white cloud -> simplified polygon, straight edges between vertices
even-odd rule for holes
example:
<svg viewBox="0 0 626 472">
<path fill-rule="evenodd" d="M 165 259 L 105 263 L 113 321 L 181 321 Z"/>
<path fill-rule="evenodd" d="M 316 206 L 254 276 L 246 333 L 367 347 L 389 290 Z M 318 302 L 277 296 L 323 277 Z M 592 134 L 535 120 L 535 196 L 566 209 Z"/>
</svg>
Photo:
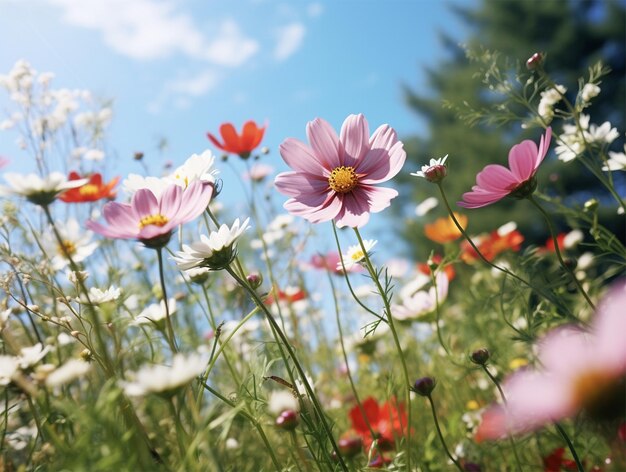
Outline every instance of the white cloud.
<svg viewBox="0 0 626 472">
<path fill-rule="evenodd" d="M 321 3 L 316 2 L 309 4 L 307 7 L 307 13 L 309 17 L 314 18 L 318 17 L 322 14 L 324 10 L 324 6 Z"/>
<path fill-rule="evenodd" d="M 239 66 L 256 53 L 259 47 L 257 41 L 246 37 L 232 20 L 223 20 L 214 35 L 204 35 L 195 25 L 193 19 L 189 14 L 177 11 L 174 3 L 157 0 L 47 0 L 63 9 L 63 18 L 67 23 L 101 32 L 105 43 L 118 52 L 136 59 L 147 60 L 166 58 L 178 54 L 224 66 Z"/>
<path fill-rule="evenodd" d="M 305 36 L 306 30 L 303 24 L 295 22 L 281 28 L 277 30 L 276 34 L 277 38 L 277 43 L 273 53 L 276 60 L 281 61 L 286 59 L 296 52 L 300 47 Z"/>
<path fill-rule="evenodd" d="M 171 103 L 178 109 L 186 109 L 190 108 L 194 101 L 193 99 L 205 95 L 214 89 L 219 84 L 221 77 L 215 70 L 208 69 L 200 72 L 195 75 L 186 75 L 170 81 L 166 82 L 157 98 L 148 104 L 147 111 L 153 114 L 159 114 L 165 106 Z"/>
</svg>

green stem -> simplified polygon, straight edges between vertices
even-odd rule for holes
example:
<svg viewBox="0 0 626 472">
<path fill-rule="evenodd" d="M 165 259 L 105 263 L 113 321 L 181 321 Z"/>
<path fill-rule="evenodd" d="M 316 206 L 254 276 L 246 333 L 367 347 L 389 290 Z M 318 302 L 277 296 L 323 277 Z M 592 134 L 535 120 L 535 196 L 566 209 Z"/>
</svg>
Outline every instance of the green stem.
<svg viewBox="0 0 626 472">
<path fill-rule="evenodd" d="M 435 408 L 434 403 L 430 394 L 426 396 L 430 404 L 433 417 L 435 425 L 440 441 L 442 444 L 446 454 L 449 458 L 461 472 L 463 472 L 463 469 L 458 461 L 454 457 L 449 450 L 443 436 L 438 420 Z"/>
<path fill-rule="evenodd" d="M 177 353 L 178 351 L 174 332 L 171 320 L 164 276 L 164 268 L 162 254 L 162 248 L 158 248 L 157 253 L 159 272 L 159 276 L 164 304 L 166 316 L 166 325 L 168 334 L 166 338 L 173 353 Z"/>
<path fill-rule="evenodd" d="M 488 260 L 480 251 L 468 234 L 458 221 L 448 201 L 442 186 L 441 183 L 437 183 L 441 195 L 450 217 L 457 228 L 482 261 L 489 266 L 499 271 L 512 277 L 524 285 L 533 290 L 557 306 L 561 306 L 565 310 L 567 310 L 567 315 L 571 318 L 577 321 L 578 320 L 567 307 L 560 304 L 558 300 L 554 300 L 540 288 L 535 286 L 506 268 L 497 265 Z"/>
<path fill-rule="evenodd" d="M 384 304 L 384 309 L 388 324 L 400 359 L 405 381 L 407 412 L 406 450 L 407 458 L 407 470 L 411 471 L 411 419 L 412 415 L 411 400 L 411 383 L 405 358 L 399 339 L 392 316 L 389 298 L 381 285 L 368 254 L 358 228 L 353 228 L 364 256 L 364 261 L 371 278 L 375 284 Z"/>
<path fill-rule="evenodd" d="M 566 442 L 569 449 L 577 466 L 578 472 L 584 472 L 584 468 L 582 463 L 572 442 L 569 437 L 565 431 L 560 425 L 560 424 L 555 422 L 554 425 L 557 430 Z"/>
<path fill-rule="evenodd" d="M 551 219 L 549 215 L 541 205 L 530 195 L 528 199 L 539 211 L 545 219 L 555 248 L 555 252 L 561 266 L 570 276 L 579 291 L 591 308 L 595 310 L 595 306 L 570 267 L 568 267 L 563 258 L 560 250 L 555 230 Z"/>
<path fill-rule="evenodd" d="M 439 342 L 442 347 L 448 356 L 450 352 L 444 342 L 441 334 L 440 323 L 440 308 L 438 290 L 435 274 L 431 270 L 431 281 L 433 285 L 435 294 L 436 314 L 436 331 Z"/>
<path fill-rule="evenodd" d="M 323 428 L 337 456 L 340 465 L 343 470 L 347 472 L 347 467 L 341 455 L 331 430 L 327 422 L 325 414 L 319 402 L 315 393 L 310 385 L 305 373 L 287 338 L 268 309 L 253 288 L 251 288 L 247 282 L 242 279 L 231 268 L 227 266 L 226 270 L 237 282 L 240 286 L 246 290 L 253 300 L 256 305 L 264 312 L 266 318 L 286 349 L 296 368 L 308 395 L 313 403 L 318 415 Z"/>
<path fill-rule="evenodd" d="M 267 449 L 276 471 L 281 471 L 283 470 L 266 435 L 260 423 L 251 415 L 247 412 L 241 409 L 237 412 L 250 421 L 255 427 Z M 211 387 L 206 382 L 202 382 L 202 384 L 207 391 L 234 409 L 237 409 L 237 405 L 222 395 Z"/>
</svg>

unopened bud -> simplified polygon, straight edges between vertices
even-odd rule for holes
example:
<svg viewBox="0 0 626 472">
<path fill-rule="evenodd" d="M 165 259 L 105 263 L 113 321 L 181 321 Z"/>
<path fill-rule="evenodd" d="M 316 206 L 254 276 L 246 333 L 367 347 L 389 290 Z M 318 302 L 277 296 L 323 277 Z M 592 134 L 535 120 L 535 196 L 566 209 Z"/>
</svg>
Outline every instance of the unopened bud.
<svg viewBox="0 0 626 472">
<path fill-rule="evenodd" d="M 424 173 L 424 177 L 430 182 L 437 183 L 442 181 L 447 175 L 447 166 L 443 164 L 438 164 L 428 168 Z"/>
<path fill-rule="evenodd" d="M 361 438 L 357 436 L 353 436 L 355 437 L 350 437 L 339 439 L 338 446 L 340 451 L 345 457 L 350 458 L 355 456 L 360 453 L 363 447 L 363 443 Z"/>
<path fill-rule="evenodd" d="M 262 278 L 260 274 L 253 273 L 246 276 L 246 279 L 253 289 L 255 289 L 259 287 L 262 283 Z"/>
<path fill-rule="evenodd" d="M 261 154 L 266 155 L 270 153 L 270 151 L 269 147 L 265 146 L 261 148 Z"/>
<path fill-rule="evenodd" d="M 435 379 L 431 377 L 423 377 L 415 381 L 413 390 L 418 394 L 422 396 L 429 396 L 434 389 L 436 385 Z"/>
<path fill-rule="evenodd" d="M 134 160 L 136 161 L 140 161 L 143 159 L 144 155 L 144 153 L 140 151 L 136 151 L 138 152 L 134 152 L 133 157 Z"/>
<path fill-rule="evenodd" d="M 526 62 L 526 66 L 528 70 L 534 70 L 538 68 L 541 64 L 542 63 L 544 58 L 542 53 L 537 52 L 532 55 Z"/>
<path fill-rule="evenodd" d="M 597 209 L 599 205 L 599 201 L 595 198 L 593 198 L 588 200 L 584 203 L 584 210 L 587 211 L 593 211 Z"/>
<path fill-rule="evenodd" d="M 87 349 L 85 349 L 81 351 L 80 356 L 83 360 L 88 361 L 89 361 L 93 358 L 91 350 Z"/>
<path fill-rule="evenodd" d="M 470 358 L 472 362 L 478 365 L 485 365 L 489 359 L 490 357 L 490 353 L 486 348 L 482 348 L 475 351 L 471 354 Z"/>
<path fill-rule="evenodd" d="M 70 332 L 70 335 L 75 338 L 78 338 L 80 336 L 80 332 L 76 330 L 74 330 Z"/>
<path fill-rule="evenodd" d="M 287 431 L 292 431 L 298 426 L 299 420 L 298 413 L 292 410 L 286 410 L 281 413 L 278 417 L 275 422 L 276 426 Z"/>
</svg>

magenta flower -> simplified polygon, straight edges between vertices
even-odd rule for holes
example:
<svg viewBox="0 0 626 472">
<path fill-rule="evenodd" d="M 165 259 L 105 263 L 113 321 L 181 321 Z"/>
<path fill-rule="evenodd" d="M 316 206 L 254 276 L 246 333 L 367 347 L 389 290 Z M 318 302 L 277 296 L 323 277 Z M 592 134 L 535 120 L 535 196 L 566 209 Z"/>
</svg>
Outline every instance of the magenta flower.
<svg viewBox="0 0 626 472">
<path fill-rule="evenodd" d="M 137 190 L 130 203 L 109 202 L 104 206 L 103 213 L 108 226 L 90 220 L 86 223 L 88 228 L 109 238 L 130 239 L 136 239 L 149 247 L 158 248 L 164 246 L 169 240 L 174 229 L 178 226 L 194 219 L 204 211 L 208 205 L 213 194 L 214 188 L 212 184 L 199 181 L 194 181 L 185 189 L 175 184 L 169 185 L 158 198 L 147 188 Z"/>
<path fill-rule="evenodd" d="M 520 198 L 528 197 L 534 190 L 536 186 L 535 174 L 539 166 L 547 154 L 551 138 L 551 128 L 547 128 L 545 135 L 541 137 L 539 150 L 533 141 L 525 140 L 511 148 L 509 155 L 509 168 L 495 164 L 487 165 L 482 171 L 477 174 L 476 181 L 477 185 L 472 186 L 472 191 L 462 194 L 463 201 L 457 203 L 460 207 L 471 208 L 478 208 L 489 205 L 510 195 Z"/>
<path fill-rule="evenodd" d="M 368 124 L 363 114 L 347 116 L 339 137 L 329 123 L 319 117 L 307 124 L 307 135 L 310 147 L 296 139 L 288 138 L 279 146 L 282 159 L 295 171 L 280 173 L 274 181 L 279 192 L 291 197 L 284 205 L 285 209 L 314 223 L 335 220 L 338 226 L 361 227 L 367 223 L 370 213 L 382 211 L 398 193 L 395 189 L 375 186 L 394 177 L 403 166 L 406 156 L 402 142 L 397 139 L 396 132 L 387 124 L 380 126 L 370 138 Z"/>
<path fill-rule="evenodd" d="M 542 369 L 524 369 L 514 374 L 502 384 L 507 401 L 506 405 L 491 406 L 483 413 L 482 422 L 476 434 L 475 440 L 497 439 L 507 435 L 527 432 L 540 428 L 546 424 L 572 416 L 581 411 L 585 411 L 589 417 L 597 419 L 609 419 L 623 414 L 624 404 L 624 380 L 626 372 L 626 343 L 623 338 L 626 331 L 626 283 L 621 282 L 610 290 L 599 307 L 590 332 L 567 326 L 555 329 L 540 342 L 538 359 Z"/>
</svg>

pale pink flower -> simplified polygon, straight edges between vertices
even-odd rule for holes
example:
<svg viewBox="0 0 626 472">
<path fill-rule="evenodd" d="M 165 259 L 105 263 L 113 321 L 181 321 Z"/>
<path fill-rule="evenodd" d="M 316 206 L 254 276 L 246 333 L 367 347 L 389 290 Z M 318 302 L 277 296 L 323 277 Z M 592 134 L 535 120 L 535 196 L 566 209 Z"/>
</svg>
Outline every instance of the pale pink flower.
<svg viewBox="0 0 626 472">
<path fill-rule="evenodd" d="M 137 239 L 148 247 L 162 247 L 168 242 L 174 229 L 178 226 L 194 219 L 202 213 L 207 207 L 213 194 L 214 188 L 212 184 L 199 181 L 194 181 L 185 189 L 175 184 L 170 184 L 158 198 L 151 190 L 145 188 L 137 190 L 130 203 L 109 202 L 104 206 L 103 214 L 108 226 L 92 221 L 87 221 L 87 227 L 92 230 L 109 238 L 130 239 Z"/>
<path fill-rule="evenodd" d="M 491 406 L 483 413 L 482 422 L 476 434 L 475 440 L 496 439 L 507 435 L 527 432 L 540 428 L 546 424 L 570 417 L 583 410 L 593 417 L 604 418 L 611 416 L 611 405 L 616 402 L 619 410 L 623 405 L 624 392 L 623 381 L 626 370 L 626 343 L 623 338 L 626 331 L 626 283 L 620 282 L 610 291 L 601 303 L 589 332 L 568 326 L 555 329 L 540 342 L 539 359 L 542 369 L 525 369 L 514 374 L 504 382 L 503 388 L 507 401 L 506 405 Z"/>
<path fill-rule="evenodd" d="M 339 137 L 329 123 L 319 117 L 307 124 L 307 135 L 310 147 L 298 140 L 289 138 L 280 145 L 281 158 L 295 171 L 282 173 L 276 177 L 275 184 L 278 190 L 291 198 L 284 204 L 285 209 L 314 223 L 335 220 L 338 226 L 362 227 L 369 219 L 369 214 L 382 211 L 398 193 L 395 189 L 375 186 L 394 177 L 401 169 L 406 158 L 402 142 L 397 139 L 396 132 L 387 124 L 380 126 L 370 138 L 368 124 L 363 114 L 347 116 Z"/>
<path fill-rule="evenodd" d="M 457 202 L 459 206 L 467 208 L 479 208 L 496 202 L 507 196 L 525 197 L 531 194 L 535 187 L 535 175 L 537 170 L 547 153 L 551 138 L 551 128 L 549 127 L 541 138 L 539 148 L 532 140 L 525 140 L 511 148 L 509 155 L 509 168 L 495 164 L 487 165 L 482 171 L 477 174 L 476 181 L 477 185 L 472 186 L 472 191 L 462 194 L 463 201 Z"/>
</svg>

